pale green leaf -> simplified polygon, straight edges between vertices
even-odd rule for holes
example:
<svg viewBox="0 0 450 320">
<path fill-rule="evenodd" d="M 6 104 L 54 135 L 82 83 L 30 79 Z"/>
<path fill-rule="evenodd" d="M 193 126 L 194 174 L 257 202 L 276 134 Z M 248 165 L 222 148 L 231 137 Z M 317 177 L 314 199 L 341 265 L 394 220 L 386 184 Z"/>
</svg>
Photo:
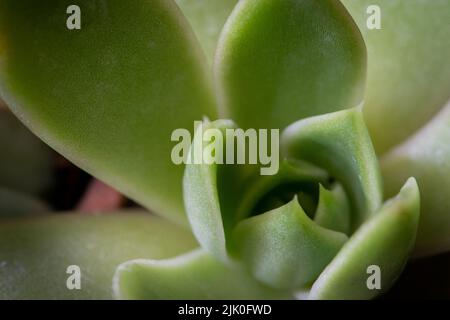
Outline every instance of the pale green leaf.
<svg viewBox="0 0 450 320">
<path fill-rule="evenodd" d="M 381 208 L 379 213 L 363 224 L 349 240 L 312 286 L 309 297 L 311 299 L 370 299 L 388 290 L 400 274 L 414 246 L 419 219 L 420 203 L 419 189 L 416 182 L 412 177 L 403 187 L 397 197 L 389 201 Z M 369 279 L 371 275 L 378 276 L 380 281 L 380 288 L 369 288 L 368 284 L 376 284 L 376 280 Z M 369 267 L 379 267 L 380 274 L 375 274 Z"/>
<path fill-rule="evenodd" d="M 254 174 L 253 179 L 249 179 L 245 185 L 246 189 L 237 209 L 237 218 L 240 220 L 250 215 L 263 213 L 268 210 L 258 211 L 265 208 L 264 203 L 268 200 L 269 202 L 273 201 L 280 204 L 278 206 L 272 205 L 273 208 L 283 205 L 291 200 L 290 193 L 296 193 L 300 200 L 314 201 L 309 193 L 305 192 L 315 188 L 313 186 L 319 183 L 327 183 L 329 179 L 328 174 L 323 170 L 307 162 L 296 159 L 282 159 L 278 171 L 275 175 L 265 176 Z M 261 202 L 263 202 L 263 208 L 260 208 Z"/>
<path fill-rule="evenodd" d="M 231 238 L 230 234 L 236 223 L 254 213 L 255 207 L 272 190 L 278 186 L 291 183 L 308 184 L 320 182 L 324 183 L 328 177 L 322 170 L 310 164 L 299 161 L 283 161 L 280 165 L 278 174 L 269 176 L 261 176 L 254 166 L 230 164 L 204 163 L 195 163 L 205 152 L 211 143 L 203 140 L 203 134 L 209 130 L 218 130 L 222 134 L 224 150 L 216 150 L 217 154 L 221 153 L 226 150 L 227 141 L 226 136 L 226 130 L 236 128 L 234 123 L 229 120 L 218 120 L 214 122 L 206 121 L 198 128 L 194 137 L 190 152 L 189 162 L 186 166 L 184 178 L 184 197 L 187 214 L 193 231 L 203 249 L 222 261 L 227 261 Z"/>
<path fill-rule="evenodd" d="M 376 213 L 381 204 L 382 198 L 382 191 L 378 162 L 360 111 L 356 109 L 351 109 L 314 117 L 298 121 L 285 129 L 281 139 L 283 154 L 289 158 L 305 160 L 324 169 L 343 186 L 352 204 L 353 215 L 352 220 L 352 229 L 356 229 L 364 220 Z"/>
<path fill-rule="evenodd" d="M 317 224 L 325 228 L 341 232 L 345 234 L 349 234 L 351 230 L 351 210 L 346 193 L 340 184 L 334 186 L 332 190 L 328 190 L 321 185 L 320 186 L 320 192 L 319 201 L 314 219 Z"/>
<path fill-rule="evenodd" d="M 203 156 L 204 148 L 210 144 L 203 142 L 203 131 L 215 129 L 223 133 L 226 128 L 234 128 L 233 122 L 226 120 L 219 120 L 215 122 L 204 121 L 195 133 L 188 159 L 191 163 L 186 164 L 183 183 L 184 198 L 187 215 L 193 231 L 201 246 L 208 252 L 223 261 L 228 260 L 223 219 L 227 219 L 227 215 L 222 213 L 219 197 L 218 184 L 222 183 L 218 179 L 218 168 L 217 164 L 197 163 L 195 159 L 199 159 Z M 215 152 L 222 152 L 222 150 L 218 150 Z M 197 144 L 201 148 L 196 148 Z"/>
<path fill-rule="evenodd" d="M 163 259 L 172 257 L 191 250 L 198 245 L 190 233 L 159 218 L 148 214 L 140 214 L 129 212 L 121 212 L 116 214 L 100 215 L 61 214 L 36 218 L 30 218 L 2 221 L 0 225 L 0 299 L 111 299 L 113 274 L 118 265 L 131 259 L 143 258 L 154 259 Z M 70 265 L 79 265 L 81 272 L 81 290 L 68 290 L 66 283 L 71 274 L 65 272 Z"/>
<path fill-rule="evenodd" d="M 286 0 L 282 1 L 264 0 L 244 0 L 239 2 L 226 24 L 218 45 L 214 68 L 222 115 L 233 119 L 242 128 L 283 128 L 298 119 L 357 106 L 362 102 L 365 79 L 366 55 L 365 46 L 358 28 L 339 0 Z"/>
<path fill-rule="evenodd" d="M 368 52 L 368 78 L 364 109 L 365 117 L 377 151 L 381 153 L 401 142 L 432 118 L 450 97 L 450 43 L 449 39 L 450 29 L 450 1 L 446 0 L 343 0 L 344 4 L 355 19 L 364 37 Z M 381 11 L 381 29 L 369 30 L 367 24 L 374 12 L 366 13 L 369 5 L 377 5 Z"/>
<path fill-rule="evenodd" d="M 247 265 L 253 275 L 262 282 L 272 287 L 282 289 L 301 289 L 312 283 L 336 254 L 348 238 L 344 234 L 323 228 L 313 222 L 305 213 L 299 204 L 296 197 L 291 202 L 281 207 L 265 213 L 246 219 L 239 223 L 234 231 L 234 238 L 240 259 Z"/>
<path fill-rule="evenodd" d="M 81 30 L 70 30 L 66 27 L 67 9 L 72 1 L 0 0 L 0 93 L 17 116 L 48 144 L 79 166 L 138 202 L 171 219 L 185 222 L 181 186 L 183 166 L 175 166 L 171 160 L 171 133 L 178 128 L 193 129 L 193 120 L 199 120 L 204 114 L 214 116 L 214 102 L 203 56 L 194 35 L 179 9 L 172 0 L 136 0 L 132 1 L 114 0 L 81 0 L 76 2 L 81 9 Z"/>
<path fill-rule="evenodd" d="M 417 180 L 421 190 L 421 215 L 415 254 L 422 255 L 434 254 L 450 250 L 450 129 L 450 105 L 443 109 L 431 122 L 414 136 L 382 158 L 381 167 L 385 182 L 386 195 L 391 196 L 402 182 L 409 176 L 414 176 Z"/>
<path fill-rule="evenodd" d="M 170 299 L 185 300 L 198 299 L 207 300 L 212 299 L 216 300 L 231 299 L 235 300 L 248 299 L 256 300 L 271 299 L 290 299 L 290 294 L 268 288 L 254 280 L 251 276 L 237 266 L 229 268 L 203 251 L 198 250 L 169 260 L 137 260 L 127 262 L 118 267 L 115 277 L 114 286 L 116 297 L 123 299 Z"/>
<path fill-rule="evenodd" d="M 191 25 L 210 63 L 213 59 L 219 36 L 228 17 L 239 0 L 176 0 L 176 2 L 181 9 Z"/>
</svg>

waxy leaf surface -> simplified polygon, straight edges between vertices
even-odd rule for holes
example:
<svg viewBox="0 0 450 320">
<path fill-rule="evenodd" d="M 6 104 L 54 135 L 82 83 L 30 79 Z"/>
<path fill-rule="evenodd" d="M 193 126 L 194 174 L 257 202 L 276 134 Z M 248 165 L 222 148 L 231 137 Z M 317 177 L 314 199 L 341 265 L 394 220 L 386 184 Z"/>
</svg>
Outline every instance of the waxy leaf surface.
<svg viewBox="0 0 450 320">
<path fill-rule="evenodd" d="M 105 215 L 62 214 L 40 217 L 0 221 L 0 299 L 113 299 L 112 288 L 113 275 L 118 265 L 128 260 L 137 258 L 160 259 L 169 258 L 191 250 L 197 246 L 195 240 L 189 232 L 148 213 L 136 213 L 124 211 Z M 66 283 L 71 274 L 65 272 L 70 265 L 76 265 L 80 268 L 81 290 L 68 290 Z"/>
<path fill-rule="evenodd" d="M 193 33 L 178 7 L 172 1 L 160 0 L 151 1 L 143 0 L 128 1 L 118 0 L 81 0 L 76 3 L 82 9 L 81 30 L 69 30 L 66 26 L 66 10 L 73 1 L 29 1 L 0 0 L 0 93 L 17 116 L 46 142 L 74 163 L 143 205 L 173 220 L 186 222 L 182 200 L 182 180 L 183 166 L 174 166 L 170 157 L 173 144 L 170 140 L 172 131 L 178 128 L 192 129 L 194 120 L 199 120 L 205 115 L 214 116 L 215 108 L 203 56 Z"/>
</svg>

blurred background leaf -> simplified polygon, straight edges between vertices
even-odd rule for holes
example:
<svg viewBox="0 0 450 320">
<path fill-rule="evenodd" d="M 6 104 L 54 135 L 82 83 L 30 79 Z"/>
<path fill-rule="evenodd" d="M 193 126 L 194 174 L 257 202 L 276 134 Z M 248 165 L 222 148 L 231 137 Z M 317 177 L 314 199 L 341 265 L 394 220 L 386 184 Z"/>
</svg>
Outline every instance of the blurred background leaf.
<svg viewBox="0 0 450 320">
<path fill-rule="evenodd" d="M 121 263 L 135 258 L 163 259 L 178 255 L 191 250 L 197 246 L 196 242 L 191 233 L 158 217 L 145 213 L 123 211 L 105 215 L 93 215 L 67 214 L 1 221 L 0 226 L 0 299 L 112 299 L 112 280 L 116 267 Z M 69 265 L 78 265 L 81 270 L 81 290 L 67 290 L 66 281 L 70 275 L 65 272 Z"/>
<path fill-rule="evenodd" d="M 238 2 L 238 0 L 176 0 L 176 2 L 183 12 L 197 36 L 209 62 L 212 63 L 213 61 L 219 36 L 227 19 Z"/>
<path fill-rule="evenodd" d="M 38 138 L 32 133 L 10 112 L 5 108 L 0 108 L 0 186 L 21 192 L 37 195 L 41 195 L 51 187 L 54 172 L 53 165 L 52 151 Z"/>
<path fill-rule="evenodd" d="M 450 29 L 450 0 L 434 0 L 430 1 L 418 0 L 341 0 L 360 28 L 367 46 L 368 54 L 368 78 L 364 106 L 365 118 L 372 136 L 377 152 L 381 154 L 407 138 L 436 115 L 450 97 L 450 43 L 449 39 Z M 381 30 L 369 30 L 366 25 L 369 15 L 366 9 L 371 5 L 379 5 L 381 12 Z"/>
<path fill-rule="evenodd" d="M 450 141 L 450 104 L 421 130 L 404 143 L 391 151 L 380 160 L 385 182 L 386 195 L 390 196 L 406 177 L 413 176 L 417 179 L 421 192 L 421 214 L 416 249 L 416 254 L 420 256 L 440 253 L 450 250 Z"/>
</svg>

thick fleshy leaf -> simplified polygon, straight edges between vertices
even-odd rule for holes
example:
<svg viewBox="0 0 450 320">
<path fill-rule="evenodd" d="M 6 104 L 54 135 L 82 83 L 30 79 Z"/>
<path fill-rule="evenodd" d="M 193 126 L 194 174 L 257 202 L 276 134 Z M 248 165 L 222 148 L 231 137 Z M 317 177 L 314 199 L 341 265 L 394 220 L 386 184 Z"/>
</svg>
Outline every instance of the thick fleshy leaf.
<svg viewBox="0 0 450 320">
<path fill-rule="evenodd" d="M 267 211 L 267 207 L 271 207 L 275 208 L 284 205 L 292 199 L 292 194 L 297 194 L 302 205 L 310 205 L 314 208 L 314 204 L 311 205 L 311 201 L 314 201 L 306 191 L 312 191 L 312 186 L 322 183 L 327 183 L 329 179 L 328 174 L 323 170 L 307 162 L 296 159 L 283 159 L 281 163 L 277 174 L 269 176 L 260 176 L 256 175 L 244 186 L 247 188 L 237 210 L 237 217 L 239 221 L 249 216 L 263 213 Z M 271 206 L 271 202 L 274 202 Z"/>
<path fill-rule="evenodd" d="M 382 203 L 382 191 L 378 162 L 360 111 L 356 109 L 351 109 L 314 117 L 298 121 L 285 129 L 281 139 L 283 154 L 289 158 L 306 160 L 324 169 L 342 184 L 350 199 L 353 207 L 352 228 L 356 229 L 365 219 L 376 213 Z"/>
<path fill-rule="evenodd" d="M 320 188 L 320 192 L 319 201 L 314 219 L 317 224 L 325 228 L 341 232 L 345 234 L 349 234 L 351 230 L 351 210 L 345 190 L 343 189 L 341 185 L 336 185 L 332 190 L 328 190 L 321 185 Z"/>
<path fill-rule="evenodd" d="M 222 132 L 228 128 L 234 128 L 233 122 L 226 120 L 219 120 L 215 122 L 204 121 L 196 130 L 188 159 L 193 163 L 186 164 L 183 183 L 184 199 L 187 215 L 193 231 L 201 246 L 208 252 L 223 261 L 228 260 L 223 219 L 227 219 L 227 215 L 222 215 L 219 198 L 218 189 L 218 164 L 197 163 L 193 160 L 202 156 L 204 149 L 210 144 L 203 142 L 203 132 L 207 130 L 219 130 Z M 195 146 L 200 144 L 200 149 Z M 215 152 L 222 152 L 222 150 L 218 150 Z"/>
<path fill-rule="evenodd" d="M 208 59 L 212 62 L 220 34 L 225 23 L 238 1 L 239 0 L 176 0 L 176 2 L 183 12 L 197 36 Z"/>
<path fill-rule="evenodd" d="M 378 214 L 362 225 L 344 246 L 314 284 L 310 292 L 309 299 L 370 299 L 389 289 L 401 272 L 414 246 L 419 219 L 420 205 L 420 199 L 419 190 L 416 182 L 412 177 L 403 187 L 397 197 L 389 201 L 383 206 Z M 369 289 L 368 283 L 373 285 L 370 275 L 379 276 L 380 282 L 380 288 Z M 375 274 L 371 266 L 379 267 L 380 274 Z"/>
<path fill-rule="evenodd" d="M 416 247 L 416 254 L 420 255 L 433 254 L 450 250 L 450 199 L 449 195 L 450 189 L 450 104 L 444 109 L 429 124 L 402 145 L 393 150 L 381 159 L 381 167 L 385 182 L 386 195 L 391 196 L 394 191 L 407 176 L 414 176 L 417 180 L 421 190 L 421 215 Z"/>
<path fill-rule="evenodd" d="M 240 257 L 248 267 L 253 275 L 262 282 L 272 287 L 282 289 L 300 289 L 309 285 L 317 278 L 324 268 L 333 258 L 348 238 L 344 234 L 323 228 L 316 224 L 308 217 L 299 204 L 296 197 L 291 202 L 275 210 L 246 219 L 239 223 L 234 232 L 234 238 Z"/>
<path fill-rule="evenodd" d="M 361 35 L 355 23 L 340 2 L 336 0 L 286 0 L 282 1 L 264 0 L 246 0 L 239 3 L 227 21 L 216 52 L 215 73 L 222 114 L 233 119 L 243 128 L 282 128 L 299 119 L 315 115 L 327 113 L 359 105 L 362 101 L 365 78 L 366 56 L 365 46 Z"/>
<path fill-rule="evenodd" d="M 0 185 L 7 188 L 36 195 L 45 192 L 51 186 L 52 178 L 52 163 L 51 150 L 25 127 L 20 122 L 17 118 L 6 109 L 0 109 Z"/>
<path fill-rule="evenodd" d="M 66 27 L 67 9 L 74 1 L 32 0 L 0 0 L 0 92 L 13 111 L 41 138 L 73 162 L 138 202 L 174 220 L 185 220 L 181 186 L 183 167 L 174 165 L 171 160 L 171 132 L 177 128 L 193 129 L 193 121 L 205 115 L 214 116 L 214 101 L 209 85 L 204 61 L 194 35 L 177 6 L 170 0 L 136 0 L 132 1 L 114 0 L 81 0 L 76 3 L 81 8 L 81 30 L 70 30 Z"/>
<path fill-rule="evenodd" d="M 430 1 L 416 0 L 341 0 L 355 19 L 364 37 L 368 52 L 368 80 L 364 108 L 366 120 L 377 151 L 381 153 L 405 139 L 432 118 L 450 97 L 450 43 L 449 39 L 450 27 L 450 0 L 434 0 Z M 370 5 L 377 5 L 381 11 L 381 29 L 370 30 L 367 26 L 367 21 L 374 12 L 366 13 Z"/>
<path fill-rule="evenodd" d="M 41 214 L 49 212 L 49 207 L 40 200 L 29 194 L 19 192 L 8 189 L 0 186 L 0 218 L 14 218 L 19 216 Z"/>
<path fill-rule="evenodd" d="M 237 266 L 228 267 L 200 249 L 187 254 L 168 260 L 137 260 L 126 262 L 119 267 L 114 278 L 114 290 L 117 297 L 123 299 L 175 299 L 179 300 L 204 299 L 250 299 L 254 300 L 271 299 L 286 299 L 291 297 L 285 292 L 280 292 L 266 287 L 255 280 L 248 274 Z"/>
<path fill-rule="evenodd" d="M 118 265 L 131 259 L 142 258 L 160 259 L 169 258 L 191 250 L 197 246 L 195 240 L 189 232 L 152 215 L 121 212 L 117 214 L 99 215 L 85 215 L 63 214 L 36 218 L 2 221 L 0 225 L 0 299 L 111 299 L 113 274 Z M 65 273 L 70 265 L 79 265 L 81 273 L 81 290 L 69 290 L 66 285 L 67 281 L 71 274 Z"/>
<path fill-rule="evenodd" d="M 227 139 L 226 130 L 237 128 L 231 120 L 218 120 L 213 122 L 206 121 L 196 130 L 190 152 L 190 162 L 186 166 L 184 178 L 184 197 L 187 214 L 193 231 L 203 249 L 222 261 L 228 260 L 228 251 L 232 239 L 229 235 L 237 222 L 252 214 L 259 201 L 268 193 L 277 186 L 290 183 L 323 183 L 329 178 L 324 171 L 312 165 L 299 161 L 284 161 L 280 164 L 278 174 L 263 177 L 255 170 L 259 167 L 255 165 L 247 165 L 207 163 L 195 163 L 195 159 L 199 159 L 211 145 L 211 141 L 205 141 L 203 134 L 209 130 L 218 130 L 222 134 L 224 151 L 226 151 Z M 216 150 L 217 154 L 223 150 Z"/>
</svg>

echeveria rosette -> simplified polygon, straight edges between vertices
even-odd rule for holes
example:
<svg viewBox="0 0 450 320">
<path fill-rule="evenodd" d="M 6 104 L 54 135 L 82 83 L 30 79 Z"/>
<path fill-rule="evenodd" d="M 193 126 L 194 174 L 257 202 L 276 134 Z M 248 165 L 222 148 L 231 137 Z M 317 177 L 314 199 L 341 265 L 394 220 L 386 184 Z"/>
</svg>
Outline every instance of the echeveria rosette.
<svg viewBox="0 0 450 320">
<path fill-rule="evenodd" d="M 311 290 L 310 298 L 370 298 L 379 293 L 366 288 L 367 266 L 375 264 L 385 271 L 382 290 L 387 290 L 399 274 L 413 248 L 419 215 L 419 191 L 414 179 L 408 182 L 397 197 L 382 207 L 381 181 L 377 159 L 361 114 L 357 109 L 335 112 L 345 106 L 357 106 L 362 98 L 361 88 L 364 81 L 365 51 L 358 31 L 338 2 L 288 1 L 242 1 L 228 20 L 218 46 L 214 68 L 222 111 L 244 127 L 269 128 L 284 128 L 290 121 L 321 113 L 329 113 L 298 121 L 285 129 L 281 141 L 283 162 L 279 175 L 261 178 L 253 169 L 243 166 L 188 164 L 185 169 L 184 184 L 185 208 L 194 233 L 204 251 L 201 255 L 192 254 L 167 261 L 131 261 L 119 268 L 115 278 L 116 292 L 119 297 L 135 299 L 144 298 L 161 298 L 161 290 L 171 297 L 192 298 L 237 297 L 229 290 L 236 285 L 227 278 L 230 271 L 240 275 L 243 270 L 266 287 L 295 297 L 297 291 Z M 271 192 L 281 187 L 278 196 L 285 197 L 294 191 L 314 197 L 313 184 L 320 190 L 317 221 L 311 221 L 296 198 L 269 211 L 253 211 L 268 197 L 277 197 Z M 328 36 L 340 44 L 333 56 L 323 55 L 317 58 L 317 54 L 333 43 L 323 37 L 323 29 L 315 30 L 313 21 L 327 20 L 334 34 Z M 203 277 L 195 269 L 208 255 L 223 263 L 220 268 L 228 267 L 219 274 L 211 265 Z M 231 120 L 221 120 L 213 122 L 205 121 L 202 129 L 224 130 L 238 127 Z M 342 77 L 338 86 L 328 70 L 339 61 L 348 63 L 343 69 L 337 68 L 335 76 Z M 216 285 L 221 273 L 225 290 L 215 296 L 210 293 L 212 284 Z M 282 79 L 305 85 L 306 90 L 292 90 Z M 318 13 L 305 19 L 298 19 L 298 14 L 307 10 Z M 338 183 L 330 183 L 320 169 L 337 179 Z M 267 47 L 264 42 L 269 34 L 274 41 L 273 47 Z M 254 286 L 240 281 L 242 293 Z M 311 70 L 292 65 L 292 61 L 308 66 Z M 203 130 L 199 130 L 193 138 L 201 140 Z M 313 71 L 317 78 L 307 83 Z M 176 292 L 178 286 L 191 289 Z M 253 292 L 254 298 L 264 298 L 264 294 L 259 295 Z M 327 81 L 333 84 L 333 90 L 328 90 Z M 190 157 L 194 159 L 196 150 L 192 148 Z M 320 185 L 326 183 L 333 192 Z M 283 186 L 291 185 L 288 192 Z M 309 104 L 318 108 L 305 108 Z M 330 104 L 334 97 L 337 104 Z M 342 266 L 343 259 L 348 265 Z"/>
<path fill-rule="evenodd" d="M 78 165 L 153 211 L 181 224 L 186 224 L 185 209 L 195 235 L 202 248 L 167 260 L 162 260 L 193 249 L 195 244 L 186 232 L 168 223 L 162 227 L 150 220 L 137 222 L 162 231 L 152 238 L 119 240 L 111 235 L 132 234 L 136 223 L 122 229 L 118 227 L 123 217 L 116 216 L 117 225 L 108 228 L 107 218 L 95 217 L 102 232 L 95 232 L 95 223 L 86 218 L 70 216 L 76 223 L 59 222 L 46 225 L 44 216 L 33 234 L 27 231 L 29 221 L 6 224 L 5 248 L 0 251 L 6 261 L 24 261 L 28 269 L 41 262 L 31 252 L 39 248 L 53 264 L 36 270 L 28 284 L 47 278 L 66 269 L 68 261 L 81 260 L 91 279 L 103 279 L 97 287 L 92 283 L 81 293 L 90 297 L 110 297 L 112 287 L 104 288 L 116 265 L 129 259 L 142 258 L 124 263 L 116 271 L 113 294 L 120 298 L 292 298 L 299 289 L 310 291 L 308 298 L 370 298 L 379 293 L 366 288 L 367 265 L 376 264 L 383 270 L 382 289 L 386 291 L 399 274 L 413 246 L 419 214 L 419 195 L 416 181 L 411 180 L 398 192 L 407 179 L 418 172 L 391 170 L 392 176 L 384 177 L 387 193 L 398 196 L 383 204 L 381 182 L 376 156 L 359 110 L 353 108 L 363 104 L 366 70 L 366 50 L 360 32 L 340 1 L 286 0 L 241 0 L 229 18 L 225 19 L 235 2 L 209 1 L 206 8 L 187 6 L 189 1 L 177 0 L 193 28 L 192 32 L 180 9 L 170 0 L 98 1 L 78 1 L 83 11 L 83 29 L 68 33 L 60 15 L 72 2 L 68 1 L 24 1 L 0 0 L 0 92 L 15 114 L 46 142 Z M 170 133 L 176 128 L 192 128 L 192 122 L 206 116 L 214 120 L 217 115 L 233 119 L 208 122 L 208 126 L 283 129 L 280 173 L 272 177 L 260 177 L 251 166 L 187 165 L 182 183 L 183 169 L 170 162 Z M 73 244 L 77 232 L 89 229 L 103 247 L 89 248 L 89 242 L 64 252 L 57 243 Z M 24 281 L 14 268 L 7 271 L 8 287 L 26 288 L 15 297 L 31 297 Z M 119 243 L 113 259 L 99 259 L 92 253 L 114 246 Z M 430 8 L 430 15 L 445 15 L 446 2 L 438 1 Z M 420 16 L 424 2 L 412 0 L 407 14 Z M 49 284 L 44 290 L 47 297 L 60 297 L 64 293 Z M 422 55 L 414 45 L 409 53 L 424 65 L 429 54 Z M 442 54 L 432 54 L 434 65 L 445 62 L 447 49 L 444 45 Z M 365 37 L 369 52 L 369 84 L 371 80 L 371 49 L 379 44 Z M 208 60 L 213 63 L 216 100 L 208 72 Z M 24 236 L 36 234 L 37 241 L 21 247 Z M 288 253 L 279 258 L 264 248 L 274 248 Z M 150 248 L 144 253 L 128 254 L 131 248 Z M 349 7 L 355 18 L 364 12 Z M 286 233 L 283 241 L 276 241 L 281 231 Z M 398 78 L 407 82 L 408 74 L 400 74 Z M 409 93 L 427 92 L 428 86 Z M 273 205 L 280 194 L 284 203 Z M 214 39 L 226 21 L 219 40 Z M 200 46 L 207 52 L 208 59 L 202 54 Z M 439 234 L 432 245 L 440 244 Z M 422 218 L 428 214 L 422 207 Z M 212 56 L 217 41 L 216 56 Z M 263 230 L 272 230 L 273 236 Z"/>
<path fill-rule="evenodd" d="M 242 297 L 249 297 L 248 292 L 252 293 L 254 298 L 265 298 L 267 288 L 272 288 L 274 297 L 295 296 L 298 291 L 312 291 L 307 297 L 326 299 L 371 298 L 380 293 L 366 288 L 367 266 L 378 265 L 383 271 L 382 291 L 388 289 L 401 271 L 414 245 L 419 215 L 419 191 L 414 179 L 407 182 L 398 196 L 382 205 L 378 163 L 360 112 L 356 108 L 298 121 L 286 129 L 282 137 L 282 158 L 286 159 L 278 175 L 261 177 L 249 176 L 245 179 L 224 179 L 221 171 L 244 170 L 238 166 L 230 168 L 225 165 L 190 164 L 186 166 L 184 182 L 186 209 L 193 231 L 204 251 L 165 261 L 130 261 L 119 268 L 115 278 L 116 292 L 121 298 L 162 298 L 161 292 L 172 298 L 234 298 L 235 282 L 228 279 L 230 273 L 240 278 L 245 270 L 263 285 L 259 293 L 254 291 L 255 281 L 239 280 Z M 265 212 L 253 211 L 268 196 L 286 196 L 286 189 L 281 188 L 282 195 L 270 192 L 285 184 L 296 186 L 295 192 L 311 192 L 306 186 L 314 182 L 327 184 L 331 191 L 321 186 L 318 207 L 321 213 L 315 222 L 307 215 L 296 197 L 285 204 Z M 303 161 L 312 162 L 332 173 L 345 172 L 337 177 L 343 183 L 328 183 L 321 171 L 313 170 L 308 174 Z M 223 130 L 236 127 L 231 121 L 205 122 L 204 128 Z M 224 205 L 220 202 L 234 187 L 239 196 L 235 206 Z M 211 291 L 220 278 L 225 291 L 214 295 Z M 200 272 L 193 266 L 199 266 L 206 259 L 204 270 Z M 178 285 L 184 288 L 179 293 L 175 289 Z M 342 220 L 350 222 L 342 227 Z M 338 223 L 335 214 L 341 215 Z M 243 188 L 233 182 L 243 183 Z M 192 147 L 192 156 L 197 151 Z M 349 195 L 343 197 L 343 190 Z"/>
</svg>

